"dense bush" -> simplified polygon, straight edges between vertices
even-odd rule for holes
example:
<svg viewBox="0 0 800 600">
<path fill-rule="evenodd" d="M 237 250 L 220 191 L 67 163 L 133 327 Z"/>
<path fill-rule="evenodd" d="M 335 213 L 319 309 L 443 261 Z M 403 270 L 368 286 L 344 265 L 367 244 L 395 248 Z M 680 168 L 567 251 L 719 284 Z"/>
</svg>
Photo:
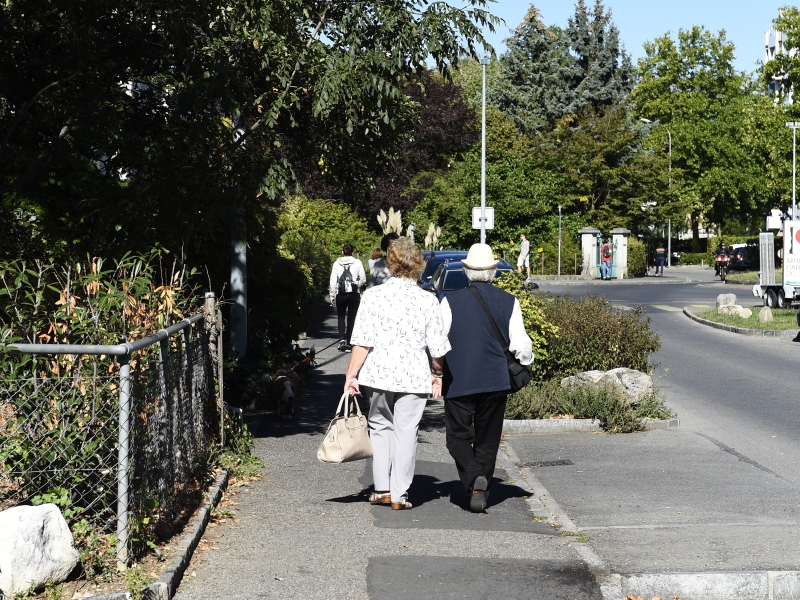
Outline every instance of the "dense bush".
<svg viewBox="0 0 800 600">
<path fill-rule="evenodd" d="M 545 380 L 594 369 L 603 370 L 624 367 L 646 372 L 650 370 L 649 359 L 651 354 L 661 348 L 658 336 L 650 327 L 650 318 L 646 316 L 642 305 L 628 312 L 613 308 L 605 296 L 589 295 L 578 300 L 568 296 L 546 298 L 541 305 L 545 319 L 559 331 L 557 336 L 547 336 L 547 355 L 537 356 L 534 365 L 534 377 L 538 380 Z"/>
<path fill-rule="evenodd" d="M 629 277 L 645 277 L 647 272 L 646 247 L 644 243 L 632 237 L 628 239 L 628 273 Z"/>
<path fill-rule="evenodd" d="M 645 418 L 668 419 L 672 414 L 655 395 L 648 395 L 633 407 L 626 401 L 620 391 L 612 387 L 591 389 L 577 387 L 573 389 L 562 388 L 559 379 L 542 382 L 535 382 L 516 393 L 509 396 L 505 416 L 509 419 L 546 419 L 555 417 L 590 418 L 599 420 L 606 431 L 618 433 L 636 431 L 642 428 L 641 419 Z"/>
<path fill-rule="evenodd" d="M 705 253 L 683 253 L 680 258 L 679 264 L 684 265 L 700 265 L 703 261 L 707 264 L 709 264 L 709 256 Z"/>
<path fill-rule="evenodd" d="M 494 284 L 501 289 L 513 294 L 519 302 L 525 327 L 528 334 L 532 341 L 533 352 L 537 359 L 541 360 L 547 357 L 547 349 L 548 341 L 558 336 L 558 328 L 548 321 L 543 310 L 544 302 L 543 298 L 524 289 L 524 278 L 515 272 L 511 272 L 495 280 Z"/>
</svg>

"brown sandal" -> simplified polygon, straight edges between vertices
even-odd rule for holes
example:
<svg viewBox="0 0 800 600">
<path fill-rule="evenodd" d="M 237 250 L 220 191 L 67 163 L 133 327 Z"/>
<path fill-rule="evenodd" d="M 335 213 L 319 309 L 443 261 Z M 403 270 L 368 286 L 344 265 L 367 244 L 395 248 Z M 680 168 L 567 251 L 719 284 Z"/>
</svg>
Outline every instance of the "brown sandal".
<svg viewBox="0 0 800 600">
<path fill-rule="evenodd" d="M 406 510 L 411 509 L 413 505 L 407 501 L 400 502 L 391 502 L 391 506 L 392 510 Z"/>
<path fill-rule="evenodd" d="M 377 505 L 382 505 L 391 504 L 391 496 L 390 492 L 379 492 L 375 491 L 369 498 L 370 504 Z"/>
</svg>

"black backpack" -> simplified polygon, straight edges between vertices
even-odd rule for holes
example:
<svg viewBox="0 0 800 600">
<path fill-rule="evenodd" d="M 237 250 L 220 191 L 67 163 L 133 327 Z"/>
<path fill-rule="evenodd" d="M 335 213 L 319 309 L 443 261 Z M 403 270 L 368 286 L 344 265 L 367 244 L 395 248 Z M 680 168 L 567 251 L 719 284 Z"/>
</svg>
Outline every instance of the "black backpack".
<svg viewBox="0 0 800 600">
<path fill-rule="evenodd" d="M 352 292 L 353 288 L 353 278 L 350 269 L 351 263 L 342 266 L 344 269 L 338 280 L 338 293 L 343 294 Z"/>
<path fill-rule="evenodd" d="M 604 244 L 602 250 L 604 259 L 605 258 L 610 258 L 611 256 L 611 250 L 609 245 L 608 244 Z"/>
</svg>

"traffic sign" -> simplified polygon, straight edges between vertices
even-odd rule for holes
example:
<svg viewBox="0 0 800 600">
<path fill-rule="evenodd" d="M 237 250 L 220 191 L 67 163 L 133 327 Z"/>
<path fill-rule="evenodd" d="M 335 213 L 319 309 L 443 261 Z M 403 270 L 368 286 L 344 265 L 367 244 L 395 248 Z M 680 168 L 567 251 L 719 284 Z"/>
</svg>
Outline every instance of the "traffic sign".
<svg viewBox="0 0 800 600">
<path fill-rule="evenodd" d="M 481 207 L 473 207 L 472 212 L 472 229 L 481 229 Z M 485 229 L 494 229 L 494 208 L 486 206 L 485 209 L 485 214 L 486 220 Z"/>
</svg>

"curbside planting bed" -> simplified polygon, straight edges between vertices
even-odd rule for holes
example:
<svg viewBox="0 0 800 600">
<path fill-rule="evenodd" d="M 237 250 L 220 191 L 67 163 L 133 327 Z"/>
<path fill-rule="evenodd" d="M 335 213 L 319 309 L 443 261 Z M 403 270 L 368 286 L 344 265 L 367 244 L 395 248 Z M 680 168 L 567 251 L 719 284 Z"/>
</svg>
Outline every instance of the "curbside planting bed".
<svg viewBox="0 0 800 600">
<path fill-rule="evenodd" d="M 800 335 L 797 329 L 781 330 L 765 330 L 740 327 L 719 323 L 700 317 L 695 313 L 699 311 L 692 307 L 684 307 L 683 312 L 689 318 L 699 323 L 710 327 L 743 335 L 753 336 L 774 337 L 780 338 L 793 339 Z"/>
<path fill-rule="evenodd" d="M 591 433 L 604 432 L 601 421 L 594 419 L 539 419 L 513 420 L 505 419 L 503 425 L 503 434 L 544 434 L 567 433 Z M 643 431 L 663 429 L 674 429 L 680 426 L 679 418 L 662 419 L 645 419 L 639 420 Z"/>
</svg>

